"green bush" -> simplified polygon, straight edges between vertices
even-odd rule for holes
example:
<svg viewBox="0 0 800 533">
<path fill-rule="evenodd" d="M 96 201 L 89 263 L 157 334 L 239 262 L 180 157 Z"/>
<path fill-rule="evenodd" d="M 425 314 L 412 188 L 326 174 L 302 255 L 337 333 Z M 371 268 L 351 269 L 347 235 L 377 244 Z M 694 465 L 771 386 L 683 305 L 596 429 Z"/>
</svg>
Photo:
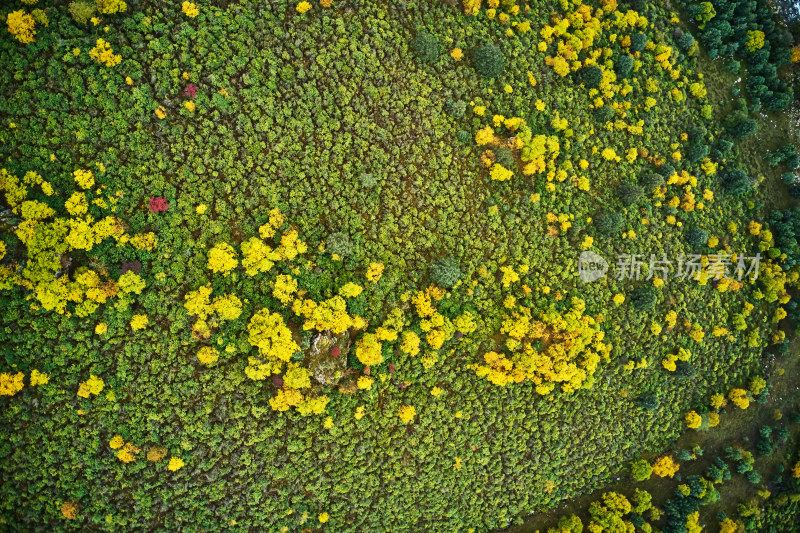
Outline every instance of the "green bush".
<svg viewBox="0 0 800 533">
<path fill-rule="evenodd" d="M 656 171 L 665 178 L 672 176 L 676 171 L 675 167 L 670 163 L 666 162 L 659 166 Z"/>
<path fill-rule="evenodd" d="M 695 39 L 690 33 L 686 32 L 680 35 L 676 40 L 676 44 L 681 50 L 685 52 L 691 49 L 695 43 Z"/>
<path fill-rule="evenodd" d="M 604 124 L 609 121 L 614 117 L 615 111 L 610 105 L 604 105 L 594 111 L 593 114 L 595 120 L 601 124 Z"/>
<path fill-rule="evenodd" d="M 368 188 L 375 187 L 378 183 L 378 178 L 373 173 L 369 172 L 362 172 L 359 176 L 359 181 L 363 187 Z"/>
<path fill-rule="evenodd" d="M 692 249 L 692 252 L 707 245 L 709 234 L 704 230 L 695 226 L 688 228 L 685 234 L 686 241 Z"/>
<path fill-rule="evenodd" d="M 464 118 L 466 110 L 466 103 L 462 100 L 456 100 L 448 99 L 445 104 L 446 108 L 448 112 L 452 117 L 457 119 Z"/>
<path fill-rule="evenodd" d="M 700 142 L 695 142 L 690 144 L 686 152 L 686 156 L 689 161 L 693 163 L 696 163 L 706 158 L 709 155 L 710 147 Z"/>
<path fill-rule="evenodd" d="M 476 48 L 473 53 L 472 60 L 473 65 L 476 71 L 483 76 L 489 78 L 497 78 L 503 75 L 505 64 L 505 60 L 502 52 L 496 45 L 489 43 L 484 43 Z"/>
<path fill-rule="evenodd" d="M 617 190 L 617 195 L 622 202 L 627 205 L 636 203 L 644 194 L 643 188 L 638 185 L 631 183 L 623 183 Z"/>
<path fill-rule="evenodd" d="M 610 211 L 606 210 L 599 213 L 592 219 L 599 233 L 609 236 L 620 232 L 624 224 L 624 220 L 621 214 L 615 211 Z"/>
<path fill-rule="evenodd" d="M 652 472 L 652 465 L 647 461 L 643 459 L 636 461 L 631 464 L 631 473 L 634 479 L 641 482 L 650 479 Z"/>
<path fill-rule="evenodd" d="M 74 1 L 69 4 L 68 9 L 71 17 L 77 22 L 84 25 L 87 24 L 94 15 L 96 10 L 94 3 L 82 1 Z"/>
<path fill-rule="evenodd" d="M 438 59 L 441 49 L 437 38 L 425 30 L 421 30 L 411 42 L 411 48 L 414 54 L 421 62 L 432 63 Z"/>
<path fill-rule="evenodd" d="M 657 299 L 655 288 L 650 285 L 642 285 L 632 291 L 630 299 L 632 306 L 639 311 L 646 311 L 651 309 L 655 306 Z"/>
<path fill-rule="evenodd" d="M 461 276 L 460 266 L 457 260 L 451 257 L 446 257 L 435 260 L 430 266 L 429 271 L 431 280 L 437 285 L 443 288 L 451 288 L 457 283 Z"/>
<path fill-rule="evenodd" d="M 496 162 L 503 166 L 503 167 L 507 169 L 512 170 L 516 167 L 516 164 L 512 153 L 509 149 L 504 147 L 500 147 L 495 150 Z"/>
<path fill-rule="evenodd" d="M 660 407 L 660 403 L 659 399 L 657 395 L 653 393 L 644 393 L 638 397 L 636 402 L 638 406 L 642 409 L 652 412 L 656 411 Z"/>
<path fill-rule="evenodd" d="M 631 52 L 640 52 L 644 51 L 648 41 L 648 37 L 644 33 L 638 32 L 631 36 L 631 43 L 630 48 Z"/>
<path fill-rule="evenodd" d="M 659 174 L 655 173 L 649 173 L 641 178 L 640 183 L 646 193 L 651 193 L 654 189 L 663 185 L 665 181 L 663 176 Z"/>
<path fill-rule="evenodd" d="M 615 64 L 615 71 L 619 79 L 623 79 L 629 76 L 633 66 L 633 57 L 626 55 L 621 55 L 617 60 Z"/>
<path fill-rule="evenodd" d="M 739 168 L 733 168 L 725 171 L 722 177 L 722 183 L 725 190 L 728 194 L 735 195 L 740 195 L 745 194 L 751 190 L 752 186 L 750 178 L 744 170 Z"/>
<path fill-rule="evenodd" d="M 588 88 L 598 88 L 601 82 L 603 74 L 601 69 L 595 65 L 591 65 L 581 68 L 578 72 L 580 81 Z"/>
<path fill-rule="evenodd" d="M 349 257 L 353 252 L 353 245 L 349 235 L 343 232 L 337 232 L 329 235 L 326 245 L 326 251 L 331 254 L 335 254 L 341 257 Z"/>
</svg>

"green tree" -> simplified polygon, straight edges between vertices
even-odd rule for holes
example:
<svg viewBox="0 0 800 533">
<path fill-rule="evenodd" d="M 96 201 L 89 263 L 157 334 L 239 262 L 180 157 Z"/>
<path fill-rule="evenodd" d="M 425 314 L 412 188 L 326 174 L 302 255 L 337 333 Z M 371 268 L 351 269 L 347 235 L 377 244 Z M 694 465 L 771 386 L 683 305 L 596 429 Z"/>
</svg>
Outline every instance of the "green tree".
<svg viewBox="0 0 800 533">
<path fill-rule="evenodd" d="M 497 78 L 503 75 L 505 64 L 505 60 L 502 52 L 498 47 L 491 43 L 484 43 L 476 48 L 473 52 L 472 61 L 474 67 L 478 73 L 487 78 Z"/>
</svg>

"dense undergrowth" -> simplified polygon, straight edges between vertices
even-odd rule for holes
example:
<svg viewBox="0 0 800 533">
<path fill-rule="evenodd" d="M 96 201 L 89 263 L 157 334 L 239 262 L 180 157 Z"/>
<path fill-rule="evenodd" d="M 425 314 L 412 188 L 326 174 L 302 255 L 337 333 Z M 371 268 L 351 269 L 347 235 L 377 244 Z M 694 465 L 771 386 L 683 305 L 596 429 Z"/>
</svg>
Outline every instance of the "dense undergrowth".
<svg viewBox="0 0 800 533">
<path fill-rule="evenodd" d="M 685 414 L 759 375 L 764 350 L 785 356 L 789 341 L 777 325 L 794 309 L 788 290 L 798 280 L 795 211 L 773 213 L 763 188 L 779 174 L 791 187 L 798 158 L 792 145 L 770 146 L 770 177 L 737 149 L 741 138 L 757 135 L 753 113 L 784 110 L 792 91 L 776 77 L 792 58 L 788 46 L 765 27 L 750 45 L 784 50 L 746 65 L 775 65 L 775 78 L 752 84 L 726 115 L 709 98 L 690 23 L 660 6 L 577 2 L 308 2 L 170 3 L 140 1 L 83 3 L 84 11 L 42 0 L 2 8 L 10 22 L 0 42 L 0 61 L 8 75 L 0 78 L 2 250 L 0 261 L 2 411 L 0 524 L 11 530 L 295 530 L 320 527 L 351 531 L 492 529 L 601 486 L 630 461 L 668 446 L 686 426 Z M 577 275 L 580 252 L 592 251 L 609 262 L 609 275 L 587 284 Z M 638 254 L 640 279 L 616 279 L 618 257 Z M 705 273 L 676 279 L 681 254 Z M 760 253 L 759 274 L 736 275 L 751 267 Z M 672 268 L 649 270 L 651 256 Z"/>
</svg>

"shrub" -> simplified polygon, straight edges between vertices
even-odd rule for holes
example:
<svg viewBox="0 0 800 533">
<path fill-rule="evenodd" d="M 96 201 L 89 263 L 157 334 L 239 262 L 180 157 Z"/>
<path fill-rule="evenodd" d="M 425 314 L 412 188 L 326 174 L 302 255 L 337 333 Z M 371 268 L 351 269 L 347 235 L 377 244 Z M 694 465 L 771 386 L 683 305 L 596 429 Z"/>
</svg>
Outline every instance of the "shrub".
<svg viewBox="0 0 800 533">
<path fill-rule="evenodd" d="M 626 55 L 621 55 L 617 60 L 615 64 L 615 71 L 619 79 L 627 78 L 632 70 L 633 64 L 633 57 Z"/>
<path fill-rule="evenodd" d="M 639 311 L 646 311 L 651 309 L 655 306 L 657 298 L 654 287 L 650 285 L 643 285 L 638 287 L 631 293 L 630 300 L 633 307 Z"/>
<path fill-rule="evenodd" d="M 696 163 L 708 157 L 709 148 L 704 144 L 696 142 L 689 145 L 689 147 L 686 151 L 686 159 L 693 163 Z"/>
<path fill-rule="evenodd" d="M 696 370 L 694 366 L 690 363 L 686 361 L 682 361 L 678 360 L 680 361 L 676 361 L 676 368 L 672 375 L 678 379 L 686 381 L 694 378 L 696 374 Z"/>
<path fill-rule="evenodd" d="M 707 232 L 700 228 L 695 227 L 691 227 L 686 231 L 685 236 L 686 240 L 692 249 L 696 249 L 704 246 L 707 244 L 709 236 Z"/>
<path fill-rule="evenodd" d="M 599 123 L 603 124 L 609 121 L 614 117 L 615 111 L 610 105 L 604 105 L 594 111 L 593 116 Z"/>
<path fill-rule="evenodd" d="M 595 226 L 600 233 L 606 235 L 611 235 L 617 233 L 622 229 L 624 222 L 622 215 L 618 212 L 614 211 L 602 211 L 596 215 L 593 219 Z"/>
<path fill-rule="evenodd" d="M 95 4 L 83 1 L 74 1 L 69 4 L 68 9 L 71 17 L 80 24 L 87 24 L 95 12 Z"/>
<path fill-rule="evenodd" d="M 476 48 L 473 53 L 473 65 L 477 72 L 483 76 L 489 78 L 496 78 L 502 76 L 505 66 L 505 62 L 503 54 L 499 48 L 493 44 L 489 43 L 484 43 Z"/>
<path fill-rule="evenodd" d="M 466 108 L 466 104 L 463 100 L 459 100 L 453 101 L 452 99 L 448 99 L 445 104 L 448 113 L 454 118 L 459 119 L 465 117 Z"/>
<path fill-rule="evenodd" d="M 631 38 L 631 44 L 629 48 L 633 52 L 642 52 L 645 48 L 648 42 L 648 38 L 646 34 L 640 32 L 632 35 Z"/>
<path fill-rule="evenodd" d="M 676 43 L 679 48 L 685 52 L 689 50 L 695 44 L 695 40 L 693 36 L 689 33 L 685 32 L 676 39 Z"/>
<path fill-rule="evenodd" d="M 659 187 L 664 184 L 664 177 L 659 174 L 655 173 L 649 173 L 642 177 L 640 181 L 642 187 L 647 193 L 651 193 L 655 188 Z"/>
<path fill-rule="evenodd" d="M 425 30 L 421 30 L 411 42 L 411 48 L 414 54 L 420 61 L 430 63 L 434 62 L 438 59 L 440 52 L 440 46 L 437 38 Z"/>
<path fill-rule="evenodd" d="M 687 132 L 689 140 L 693 142 L 702 142 L 706 137 L 708 133 L 706 128 L 701 125 L 697 125 L 690 128 Z"/>
<path fill-rule="evenodd" d="M 736 139 L 743 139 L 756 133 L 757 129 L 757 123 L 754 119 L 746 118 L 742 118 L 728 125 L 728 131 L 731 136 Z"/>
<path fill-rule="evenodd" d="M 644 192 L 642 188 L 638 185 L 630 183 L 624 183 L 618 188 L 617 193 L 620 200 L 625 204 L 634 204 L 642 197 Z"/>
<path fill-rule="evenodd" d="M 329 235 L 327 242 L 326 249 L 329 253 L 344 257 L 350 256 L 353 252 L 353 246 L 349 235 L 343 232 L 337 232 Z"/>
<path fill-rule="evenodd" d="M 378 180 L 376 176 L 372 173 L 368 172 L 362 172 L 359 176 L 359 181 L 362 187 L 368 188 L 372 188 L 378 184 Z"/>
<path fill-rule="evenodd" d="M 737 168 L 725 170 L 722 179 L 722 183 L 726 192 L 732 195 L 740 195 L 749 192 L 751 188 L 751 182 L 749 177 L 744 170 Z"/>
<path fill-rule="evenodd" d="M 647 8 L 648 3 L 644 0 L 629 0 L 628 4 L 629 4 L 632 10 L 636 11 L 641 14 L 644 14 L 644 12 Z"/>
<path fill-rule="evenodd" d="M 641 408 L 648 411 L 653 412 L 657 410 L 660 406 L 660 402 L 657 395 L 653 393 L 645 393 L 638 397 L 637 401 L 637 405 Z"/>
<path fill-rule="evenodd" d="M 692 455 L 690 451 L 688 450 L 682 449 L 678 449 L 680 450 L 675 450 L 674 453 L 675 457 L 681 461 L 685 461 L 684 462 L 693 460 L 692 459 Z"/>
<path fill-rule="evenodd" d="M 429 271 L 431 280 L 437 285 L 443 288 L 451 288 L 457 283 L 461 276 L 460 266 L 457 260 L 451 257 L 439 258 L 431 264 Z"/>
<path fill-rule="evenodd" d="M 603 76 L 601 68 L 593 64 L 588 66 L 582 68 L 578 71 L 579 73 L 580 81 L 588 88 L 598 88 Z"/>
<path fill-rule="evenodd" d="M 507 169 L 514 169 L 516 165 L 512 152 L 507 148 L 501 147 L 495 150 L 496 162 L 502 166 Z"/>
<path fill-rule="evenodd" d="M 642 459 L 637 461 L 636 461 L 631 464 L 631 473 L 635 480 L 640 481 L 645 481 L 651 478 L 652 472 L 652 467 L 648 461 Z"/>
<path fill-rule="evenodd" d="M 715 145 L 715 156 L 719 159 L 723 158 L 733 150 L 734 144 L 730 140 L 724 139 L 720 139 Z"/>
<path fill-rule="evenodd" d="M 670 163 L 663 163 L 661 166 L 657 167 L 657 172 L 665 178 L 667 178 L 675 173 L 675 167 Z"/>
</svg>

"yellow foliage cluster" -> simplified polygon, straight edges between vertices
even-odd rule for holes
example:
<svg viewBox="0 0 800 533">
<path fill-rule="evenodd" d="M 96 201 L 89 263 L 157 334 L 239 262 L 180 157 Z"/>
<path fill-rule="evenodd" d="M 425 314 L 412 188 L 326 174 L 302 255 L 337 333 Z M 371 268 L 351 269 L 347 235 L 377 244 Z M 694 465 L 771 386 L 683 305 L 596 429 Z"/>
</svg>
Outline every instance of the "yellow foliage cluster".
<svg viewBox="0 0 800 533">
<path fill-rule="evenodd" d="M 114 14 L 124 12 L 127 10 L 127 5 L 125 1 L 121 0 L 95 0 L 97 7 L 98 11 L 102 14 Z"/>
<path fill-rule="evenodd" d="M 680 467 L 674 460 L 671 455 L 665 455 L 656 460 L 653 465 L 653 473 L 660 477 L 668 477 L 672 478 L 678 471 Z"/>
<path fill-rule="evenodd" d="M 199 15 L 199 10 L 196 4 L 191 2 L 185 1 L 182 4 L 182 11 L 187 17 L 193 18 Z"/>
<path fill-rule="evenodd" d="M 765 43 L 765 35 L 763 31 L 757 30 L 747 31 L 747 38 L 745 42 L 745 46 L 751 53 L 763 47 Z"/>
<path fill-rule="evenodd" d="M 691 429 L 695 429 L 699 428 L 702 424 L 702 416 L 693 410 L 687 413 L 685 417 L 687 425 L 687 427 Z"/>
<path fill-rule="evenodd" d="M 275 262 L 280 260 L 280 255 L 276 252 L 262 240 L 255 237 L 253 237 L 242 243 L 241 247 L 242 253 L 242 264 L 247 275 L 254 276 L 259 273 L 267 272 L 271 269 Z"/>
<path fill-rule="evenodd" d="M 688 362 L 692 355 L 690 351 L 686 349 L 681 347 L 679 349 L 677 354 L 667 354 L 661 363 L 664 368 L 671 372 L 676 371 L 676 362 L 681 361 Z"/>
<path fill-rule="evenodd" d="M 308 416 L 312 414 L 319 414 L 323 413 L 329 400 L 328 396 L 316 396 L 308 395 L 304 396 L 301 392 L 295 389 L 285 387 L 278 390 L 277 394 L 270 399 L 270 404 L 273 410 L 280 411 L 286 411 L 291 407 L 295 407 L 302 416 Z"/>
<path fill-rule="evenodd" d="M 91 170 L 78 169 L 73 172 L 73 176 L 74 180 L 79 187 L 83 189 L 90 189 L 95 183 L 94 177 Z"/>
<path fill-rule="evenodd" d="M 104 389 L 104 383 L 102 379 L 95 375 L 90 375 L 88 380 L 79 384 L 79 388 L 77 393 L 79 397 L 87 398 L 91 395 L 97 395 Z"/>
<path fill-rule="evenodd" d="M 348 315 L 346 307 L 346 301 L 342 296 L 338 295 L 318 303 L 310 299 L 298 298 L 294 300 L 292 307 L 294 314 L 305 319 L 303 330 L 330 331 L 336 334 L 342 334 L 350 328 L 361 329 L 366 326 L 366 322 L 359 317 Z"/>
<path fill-rule="evenodd" d="M 49 381 L 49 377 L 47 374 L 37 371 L 39 370 L 33 369 L 30 375 L 30 386 L 37 386 L 47 384 Z"/>
<path fill-rule="evenodd" d="M 297 363 L 290 363 L 283 377 L 284 382 L 284 386 L 295 389 L 310 388 L 311 384 L 310 379 L 311 371 L 305 368 L 300 367 Z"/>
<path fill-rule="evenodd" d="M 7 20 L 8 31 L 21 43 L 26 44 L 34 42 L 35 30 L 35 22 L 34 18 L 23 10 L 19 10 L 8 13 Z"/>
<path fill-rule="evenodd" d="M 362 287 L 352 282 L 349 282 L 344 285 L 340 287 L 338 291 L 341 296 L 347 298 L 354 298 L 361 294 L 363 290 Z"/>
<path fill-rule="evenodd" d="M 735 405 L 741 409 L 748 409 L 750 402 L 747 391 L 743 389 L 739 388 L 735 388 L 730 391 L 728 395 L 728 399 Z"/>
<path fill-rule="evenodd" d="M 398 412 L 401 421 L 406 424 L 410 423 L 416 415 L 416 411 L 414 407 L 410 405 L 401 405 Z"/>
<path fill-rule="evenodd" d="M 414 356 L 418 355 L 420 351 L 420 338 L 415 332 L 408 330 L 403 333 L 402 340 L 400 348 L 403 352 L 409 355 Z"/>
<path fill-rule="evenodd" d="M 549 168 L 554 168 L 555 162 L 560 152 L 560 148 L 558 137 L 540 134 L 534 136 L 528 127 L 522 127 L 517 137 L 523 145 L 521 149 L 521 161 L 525 164 L 523 168 L 523 174 L 527 175 L 531 175 L 543 172 Z"/>
<path fill-rule="evenodd" d="M 383 274 L 384 270 L 384 263 L 370 263 L 365 276 L 367 280 L 376 283 L 380 280 Z"/>
<path fill-rule="evenodd" d="M 81 316 L 87 316 L 108 299 L 117 295 L 120 287 L 102 271 L 94 271 L 81 267 L 77 268 L 74 281 L 65 275 L 57 276 L 58 271 L 62 269 L 62 258 L 74 250 L 90 251 L 95 245 L 110 237 L 116 240 L 119 247 L 137 238 L 126 235 L 122 221 L 110 215 L 97 220 L 87 213 L 89 204 L 85 196 L 91 191 L 74 193 L 63 205 L 74 218 L 59 218 L 56 211 L 41 201 L 26 199 L 37 187 L 47 196 L 53 196 L 52 186 L 35 172 L 28 172 L 21 180 L 4 169 L 0 169 L 0 189 L 12 211 L 23 219 L 14 232 L 26 250 L 24 263 L 0 265 L 0 289 L 8 289 L 15 285 L 30 289 L 44 310 L 54 310 L 62 314 L 66 313 L 68 303 L 76 303 L 75 313 Z M 79 186 L 89 188 L 95 183 L 91 172 L 79 170 L 73 174 Z M 123 294 L 142 290 L 126 283 Z M 110 203 L 115 204 L 118 197 L 109 197 Z M 125 280 L 133 282 L 132 273 Z M 143 285 L 143 281 L 138 280 L 136 286 Z M 156 243 L 153 236 L 151 246 Z"/>
<path fill-rule="evenodd" d="M 221 242 L 214 245 L 208 253 L 207 263 L 207 267 L 215 273 L 220 272 L 224 274 L 234 269 L 238 264 L 237 253 L 230 244 Z"/>
<path fill-rule="evenodd" d="M 133 462 L 135 460 L 136 456 L 142 449 L 131 442 L 126 442 L 117 453 L 117 458 L 121 461 L 127 463 Z"/>
<path fill-rule="evenodd" d="M 131 328 L 135 331 L 145 329 L 149 321 L 147 315 L 141 314 L 134 314 L 130 322 Z"/>
<path fill-rule="evenodd" d="M 218 360 L 219 354 L 218 350 L 210 346 L 204 346 L 198 351 L 197 355 L 198 359 L 202 364 L 207 365 L 212 364 Z"/>
<path fill-rule="evenodd" d="M 291 260 L 307 251 L 307 244 L 298 238 L 298 232 L 293 229 L 284 233 L 281 238 L 279 246 L 275 250 L 281 260 Z"/>
<path fill-rule="evenodd" d="M 171 471 L 176 471 L 183 467 L 185 463 L 181 458 L 172 456 L 169 461 L 167 468 Z"/>
<path fill-rule="evenodd" d="M 24 387 L 23 379 L 25 375 L 21 372 L 14 373 L 6 372 L 0 374 L 0 395 L 14 396 L 18 392 Z"/>
<path fill-rule="evenodd" d="M 601 358 L 607 358 L 612 346 L 603 343 L 604 335 L 595 319 L 584 314 L 585 301 L 573 297 L 571 307 L 563 316 L 552 307 L 539 315 L 538 319 L 533 318 L 531 309 L 520 306 L 505 318 L 500 332 L 507 336 L 506 346 L 512 355 L 506 356 L 496 352 L 490 352 L 484 355 L 485 364 L 470 365 L 480 377 L 485 377 L 496 384 L 503 385 L 513 382 L 518 383 L 529 378 L 536 386 L 537 392 L 544 395 L 552 391 L 557 382 L 565 392 L 572 392 L 581 386 L 592 386 L 594 373 Z"/>
<path fill-rule="evenodd" d="M 122 59 L 121 55 L 117 54 L 114 54 L 110 44 L 101 38 L 97 38 L 95 47 L 89 51 L 89 55 L 94 61 L 108 67 L 112 67 L 120 63 Z"/>
<path fill-rule="evenodd" d="M 289 275 L 278 275 L 276 278 L 273 290 L 273 296 L 279 300 L 284 305 L 288 304 L 293 299 L 293 295 L 297 292 L 298 285 L 297 281 Z"/>
<path fill-rule="evenodd" d="M 494 163 L 491 169 L 490 174 L 490 178 L 495 181 L 505 181 L 510 180 L 513 176 L 513 171 L 507 169 L 498 163 Z"/>
<path fill-rule="evenodd" d="M 356 343 L 356 356 L 361 363 L 366 366 L 370 366 L 379 364 L 383 361 L 382 350 L 382 345 L 375 334 L 371 333 L 365 333 Z"/>
<path fill-rule="evenodd" d="M 249 337 L 248 342 L 259 350 L 259 358 L 251 357 L 245 371 L 246 375 L 251 379 L 262 380 L 271 375 L 280 373 L 284 364 L 289 362 L 292 355 L 300 349 L 299 345 L 294 341 L 291 332 L 284 322 L 283 317 L 277 313 L 272 313 L 267 309 L 261 309 L 252 316 L 248 324 Z"/>
</svg>

